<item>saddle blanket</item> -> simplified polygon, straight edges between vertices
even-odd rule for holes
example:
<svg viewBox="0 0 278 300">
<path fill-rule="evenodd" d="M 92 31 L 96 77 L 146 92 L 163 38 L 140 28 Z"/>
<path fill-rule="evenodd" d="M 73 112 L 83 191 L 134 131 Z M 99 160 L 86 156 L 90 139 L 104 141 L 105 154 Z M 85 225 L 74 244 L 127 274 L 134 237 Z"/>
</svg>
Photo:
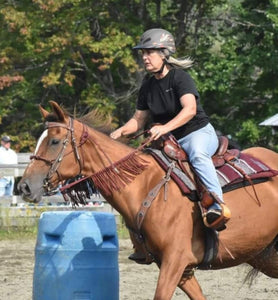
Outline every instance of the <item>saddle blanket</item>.
<svg viewBox="0 0 278 300">
<path fill-rule="evenodd" d="M 238 153 L 240 155 L 231 161 L 232 164 L 226 163 L 216 169 L 219 181 L 224 193 L 244 186 L 250 185 L 249 181 L 246 179 L 245 175 L 247 175 L 251 180 L 253 184 L 259 183 L 267 180 L 271 177 L 278 175 L 278 170 L 274 170 L 270 168 L 265 164 L 258 159 L 251 156 L 243 153 Z M 180 188 L 184 194 L 193 194 L 196 190 L 196 186 L 194 181 L 192 181 L 193 175 L 191 179 L 179 168 L 176 166 L 171 174 L 171 177 L 177 184 Z M 172 162 L 169 158 L 164 155 L 162 151 L 156 149 L 148 148 L 144 150 L 153 156 L 162 168 L 167 171 L 169 167 Z M 242 169 L 244 173 L 240 172 L 237 168 Z"/>
<path fill-rule="evenodd" d="M 271 177 L 278 175 L 278 171 L 270 168 L 264 163 L 258 159 L 251 156 L 247 154 L 240 152 L 239 156 L 230 162 L 233 164 L 226 163 L 222 166 L 216 169 L 217 175 L 223 191 L 228 191 L 234 188 L 236 188 L 238 183 L 244 183 L 238 187 L 245 185 L 246 177 L 236 169 L 239 168 L 251 179 L 254 184 L 258 183 L 263 181 L 259 179 L 264 179 L 266 180 Z"/>
</svg>

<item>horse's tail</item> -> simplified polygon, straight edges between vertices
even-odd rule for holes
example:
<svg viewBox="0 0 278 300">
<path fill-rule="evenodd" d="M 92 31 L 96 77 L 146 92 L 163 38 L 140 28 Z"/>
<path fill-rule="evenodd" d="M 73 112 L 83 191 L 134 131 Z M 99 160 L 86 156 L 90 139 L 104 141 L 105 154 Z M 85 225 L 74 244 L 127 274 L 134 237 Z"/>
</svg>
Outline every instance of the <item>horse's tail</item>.
<svg viewBox="0 0 278 300">
<path fill-rule="evenodd" d="M 246 284 L 247 283 L 249 287 L 249 289 L 252 285 L 255 279 L 258 275 L 258 274 L 260 271 L 259 269 L 255 268 L 251 268 L 249 272 L 247 274 L 244 280 L 244 284 Z"/>
</svg>

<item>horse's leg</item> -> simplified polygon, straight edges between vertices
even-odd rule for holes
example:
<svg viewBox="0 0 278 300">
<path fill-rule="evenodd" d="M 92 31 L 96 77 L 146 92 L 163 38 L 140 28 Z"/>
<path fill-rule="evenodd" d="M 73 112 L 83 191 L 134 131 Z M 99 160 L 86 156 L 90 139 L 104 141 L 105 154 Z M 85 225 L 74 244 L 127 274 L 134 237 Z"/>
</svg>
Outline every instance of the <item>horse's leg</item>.
<svg viewBox="0 0 278 300">
<path fill-rule="evenodd" d="M 154 298 L 154 300 L 170 300 L 172 297 L 177 286 L 179 286 L 188 296 L 192 300 L 201 300 L 205 299 L 199 284 L 194 275 L 189 276 L 183 276 L 185 268 L 184 262 L 185 260 L 180 257 L 177 260 L 177 257 L 167 257 L 167 259 L 164 258 L 160 267 L 160 271 L 159 275 L 158 282 Z"/>
<path fill-rule="evenodd" d="M 202 290 L 194 274 L 191 275 L 187 274 L 184 273 L 180 282 L 178 285 L 178 287 L 186 293 L 190 299 L 197 299 L 201 300 L 206 299 L 203 294 Z"/>
<path fill-rule="evenodd" d="M 179 282 L 182 275 L 183 269 L 179 264 L 177 260 L 171 263 L 170 259 L 168 263 L 165 263 L 165 259 L 160 266 L 160 271 L 157 285 L 155 293 L 154 300 L 168 300 L 172 299 L 175 290 Z"/>
</svg>

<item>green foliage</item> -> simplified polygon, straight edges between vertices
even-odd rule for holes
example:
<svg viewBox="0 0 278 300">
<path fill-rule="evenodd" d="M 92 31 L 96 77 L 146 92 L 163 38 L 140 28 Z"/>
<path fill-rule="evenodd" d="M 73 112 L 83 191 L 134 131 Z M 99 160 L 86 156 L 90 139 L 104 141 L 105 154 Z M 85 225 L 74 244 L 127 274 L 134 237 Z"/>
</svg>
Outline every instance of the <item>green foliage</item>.
<svg viewBox="0 0 278 300">
<path fill-rule="evenodd" d="M 253 120 L 249 119 L 249 120 L 243 122 L 240 130 L 236 133 L 236 137 L 237 137 L 240 143 L 244 143 L 244 144 L 248 143 L 250 147 L 251 146 L 257 143 L 260 136 L 260 133 L 257 124 Z"/>
<path fill-rule="evenodd" d="M 41 127 L 41 118 L 37 108 L 38 104 L 47 105 L 49 100 L 54 100 L 66 107 L 72 112 L 83 114 L 94 108 L 108 114 L 113 113 L 115 122 L 120 125 L 129 119 L 134 110 L 137 92 L 144 74 L 141 59 L 131 50 L 144 30 L 154 27 L 162 27 L 171 31 L 176 38 L 177 50 L 177 57 L 190 56 L 195 60 L 195 66 L 190 71 L 196 82 L 200 93 L 203 106 L 211 117 L 214 126 L 224 134 L 236 137 L 243 147 L 258 145 L 274 148 L 276 144 L 269 128 L 259 128 L 258 123 L 278 112 L 278 51 L 277 47 L 278 35 L 278 0 L 263 1 L 255 0 L 211 0 L 207 1 L 159 0 L 144 1 L 108 0 L 32 0 L 11 1 L 5 0 L 0 5 L 0 134 L 10 134 L 17 142 L 17 151 L 32 151 Z"/>
</svg>

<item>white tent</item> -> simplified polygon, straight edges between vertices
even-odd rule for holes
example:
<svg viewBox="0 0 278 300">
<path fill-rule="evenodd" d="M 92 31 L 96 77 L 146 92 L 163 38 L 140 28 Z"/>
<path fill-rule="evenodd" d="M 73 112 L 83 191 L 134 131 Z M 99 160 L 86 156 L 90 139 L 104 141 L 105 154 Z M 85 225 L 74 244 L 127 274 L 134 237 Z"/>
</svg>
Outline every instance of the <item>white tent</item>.
<svg viewBox="0 0 278 300">
<path fill-rule="evenodd" d="M 271 117 L 260 123 L 259 124 L 259 125 L 266 126 L 278 126 L 278 114 L 276 114 Z"/>
</svg>

